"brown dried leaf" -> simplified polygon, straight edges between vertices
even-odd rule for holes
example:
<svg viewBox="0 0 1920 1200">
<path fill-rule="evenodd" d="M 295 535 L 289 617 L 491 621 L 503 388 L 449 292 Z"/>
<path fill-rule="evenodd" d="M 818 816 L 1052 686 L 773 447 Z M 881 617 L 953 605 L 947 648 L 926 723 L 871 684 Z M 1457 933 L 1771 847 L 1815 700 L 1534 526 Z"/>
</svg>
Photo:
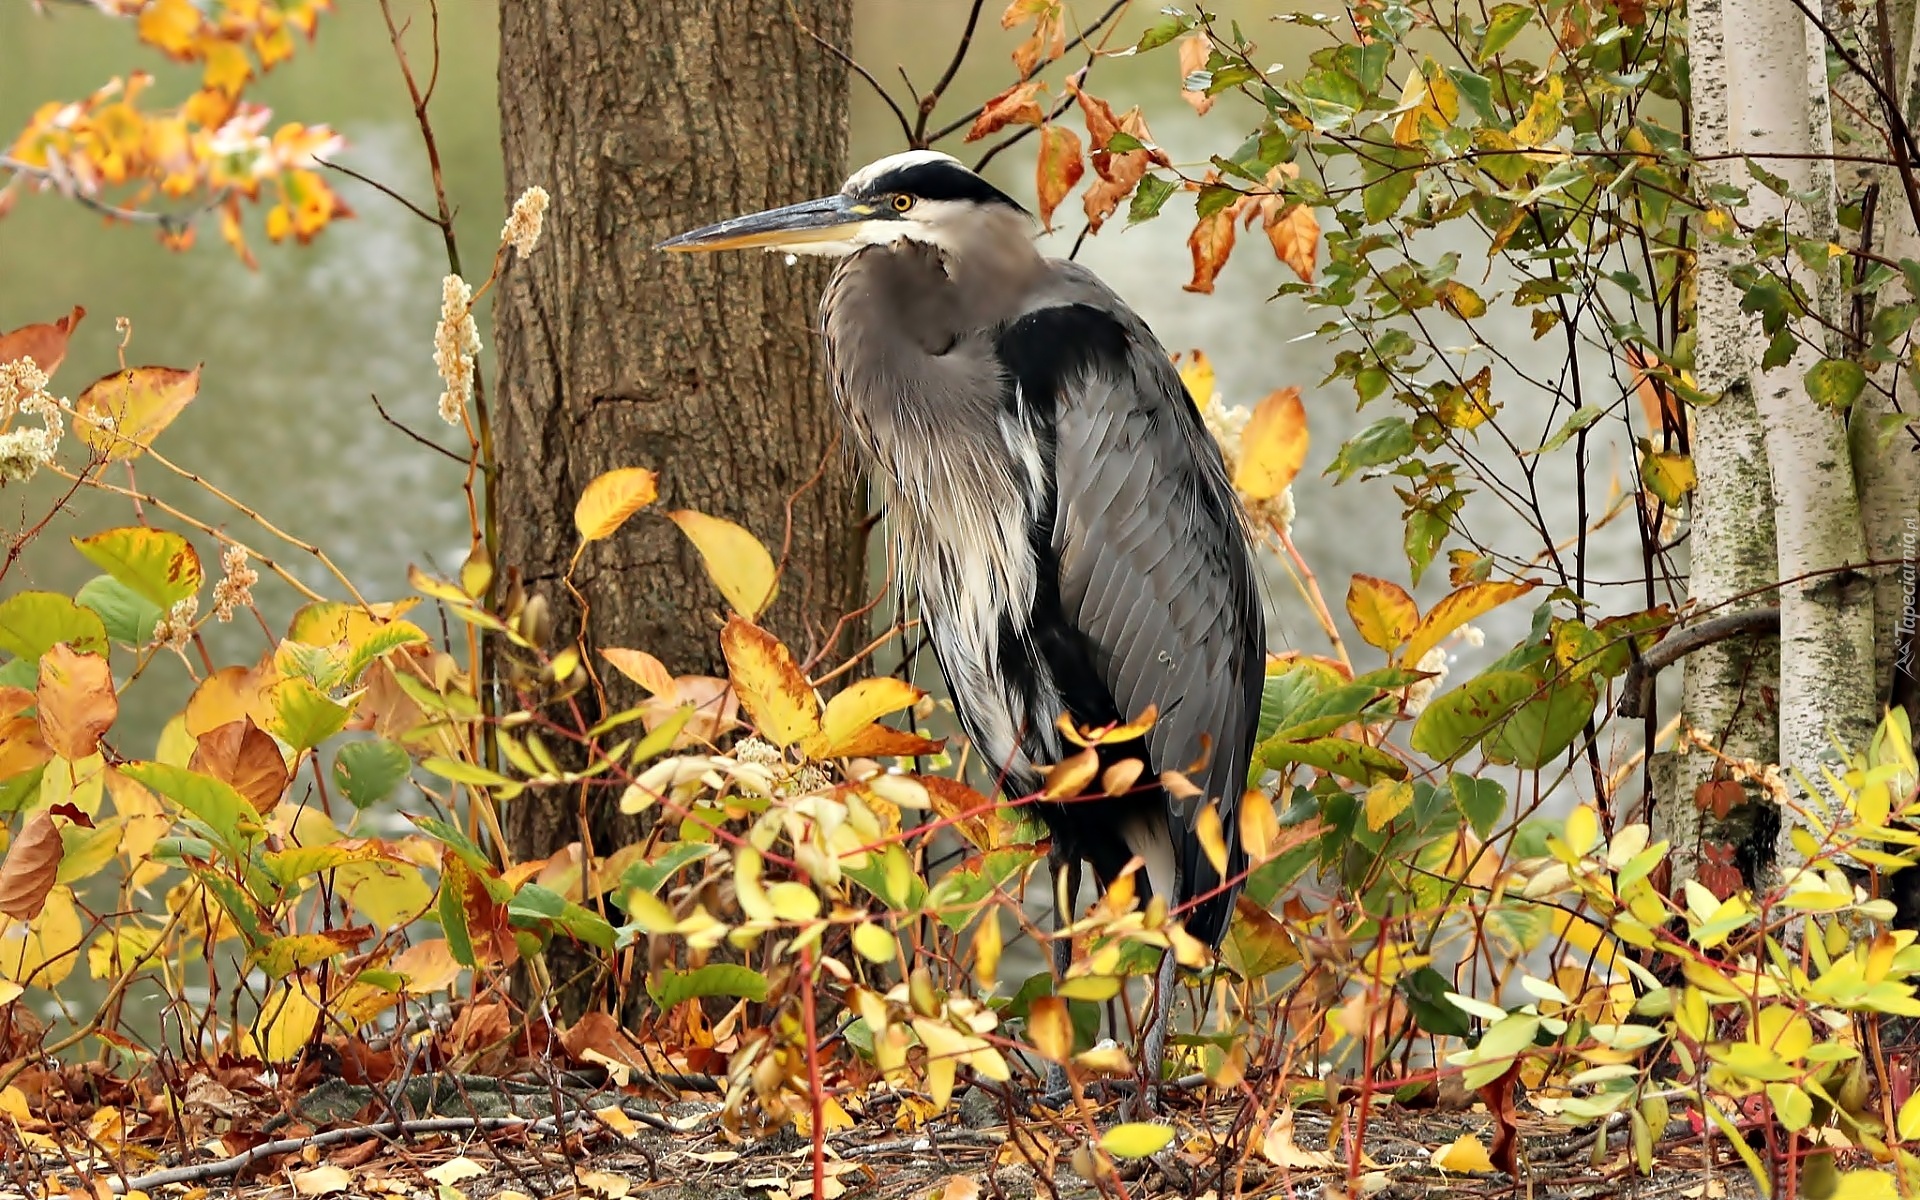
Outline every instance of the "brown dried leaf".
<svg viewBox="0 0 1920 1200">
<path fill-rule="evenodd" d="M 0 365 L 23 358 L 31 358 L 42 373 L 51 377 L 64 359 L 70 335 L 87 311 L 76 304 L 69 315 L 50 323 L 34 323 L 0 335 Z"/>
<path fill-rule="evenodd" d="M 38 917 L 56 881 L 63 851 L 62 839 L 50 815 L 42 811 L 26 823 L 0 863 L 0 912 L 19 921 L 31 921 Z"/>
<path fill-rule="evenodd" d="M 1281 210 L 1267 220 L 1266 231 L 1277 257 L 1297 274 L 1303 282 L 1312 282 L 1315 271 L 1321 227 L 1312 209 L 1305 205 L 1296 203 Z"/>
<path fill-rule="evenodd" d="M 1216 98 L 1201 91 L 1189 90 L 1184 86 L 1185 80 L 1195 72 L 1205 68 L 1211 53 L 1211 43 L 1206 34 L 1197 32 L 1180 41 L 1178 49 L 1179 69 L 1183 83 L 1182 98 L 1200 115 L 1205 115 L 1214 104 Z"/>
<path fill-rule="evenodd" d="M 1199 220 L 1188 238 L 1188 245 L 1193 263 L 1193 277 L 1184 287 L 1186 291 L 1210 294 L 1214 289 L 1214 282 L 1232 252 L 1236 235 L 1235 219 L 1241 202 L 1236 203 Z"/>
<path fill-rule="evenodd" d="M 250 718 L 244 717 L 217 727 L 200 736 L 189 763 L 189 769 L 206 774 L 227 783 L 247 799 L 257 812 L 266 813 L 277 804 L 287 785 L 289 774 L 278 745 L 271 736 L 258 728 Z"/>
<path fill-rule="evenodd" d="M 117 717 L 118 703 L 107 659 L 97 654 L 76 652 L 64 643 L 51 647 L 41 658 L 37 694 L 39 727 L 47 748 L 72 762 L 93 755 L 100 737 Z"/>
<path fill-rule="evenodd" d="M 1071 130 L 1059 124 L 1049 124 L 1042 129 L 1036 173 L 1036 188 L 1041 219 L 1044 227 L 1051 230 L 1051 216 L 1060 203 L 1085 174 L 1080 138 Z"/>
<path fill-rule="evenodd" d="M 1064 0 L 1013 0 L 1002 13 L 1002 29 L 1011 29 L 1028 22 L 1034 23 L 1034 30 L 1011 54 L 1023 80 L 1033 74 L 1038 67 L 1064 53 L 1065 37 Z"/>
<path fill-rule="evenodd" d="M 1045 113 L 1036 99 L 1040 86 L 1036 80 L 1018 83 L 986 102 L 977 118 L 966 134 L 964 140 L 970 142 L 986 137 L 1012 124 L 1039 125 L 1044 123 Z"/>
</svg>

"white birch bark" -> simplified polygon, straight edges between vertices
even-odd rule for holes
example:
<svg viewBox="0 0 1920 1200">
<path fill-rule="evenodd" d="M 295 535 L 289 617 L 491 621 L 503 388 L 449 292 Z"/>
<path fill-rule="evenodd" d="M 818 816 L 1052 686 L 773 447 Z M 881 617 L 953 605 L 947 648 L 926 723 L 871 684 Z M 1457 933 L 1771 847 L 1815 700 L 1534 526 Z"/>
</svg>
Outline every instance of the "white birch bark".
<svg viewBox="0 0 1920 1200">
<path fill-rule="evenodd" d="M 1775 553 L 1772 507 L 1754 500 L 1770 492 L 1765 443 L 1746 373 L 1759 362 L 1764 339 L 1757 319 L 1740 312 L 1740 292 L 1727 275 L 1740 261 L 1735 249 L 1704 240 L 1698 258 L 1695 368 L 1698 385 L 1721 400 L 1690 411 L 1690 445 L 1698 483 L 1691 500 L 1689 597 L 1696 607 L 1714 606 L 1738 595 L 1753 595 L 1772 580 Z M 1751 636 L 1704 647 L 1684 660 L 1683 712 L 1688 723 L 1729 756 L 1768 764 L 1777 758 L 1776 717 L 1762 698 L 1774 688 L 1778 657 L 1769 640 Z M 1745 183 L 1746 171 L 1720 156 L 1729 152 L 1729 64 L 1722 36 L 1727 7 L 1722 0 L 1696 0 L 1689 8 L 1689 52 L 1694 118 L 1694 143 L 1704 184 Z M 1669 759 L 1674 785 L 1656 807 L 1660 836 L 1672 842 L 1672 887 L 1697 875 L 1703 841 L 1740 841 L 1746 832 L 1707 818 L 1695 802 L 1698 791 L 1714 775 L 1718 760 L 1702 752 Z M 1747 819 L 1758 813 L 1767 799 L 1749 786 Z"/>
<path fill-rule="evenodd" d="M 1788 364 L 1768 370 L 1756 364 L 1748 373 L 1766 449 L 1775 515 L 1775 568 L 1781 583 L 1779 730 L 1781 763 L 1818 783 L 1821 764 L 1836 761 L 1835 741 L 1850 748 L 1863 746 L 1874 728 L 1872 589 L 1852 568 L 1866 559 L 1865 541 L 1844 419 L 1814 404 L 1802 380 L 1821 359 L 1826 335 L 1810 324 L 1798 330 L 1803 344 Z M 1829 200 L 1809 206 L 1749 182 L 1743 218 L 1755 225 L 1776 219 L 1791 233 L 1831 241 L 1832 229 L 1814 223 L 1831 210 L 1832 173 L 1816 167 L 1817 156 L 1832 153 L 1823 41 L 1791 0 L 1726 0 L 1720 34 L 1727 71 L 1725 122 L 1730 152 L 1749 156 L 1786 181 L 1789 193 L 1825 193 Z M 1791 252 L 1773 269 L 1785 268 L 1804 295 L 1822 296 L 1822 280 Z M 1795 860 L 1787 834 L 1798 819 L 1784 820 L 1776 864 L 1786 870 Z"/>
</svg>

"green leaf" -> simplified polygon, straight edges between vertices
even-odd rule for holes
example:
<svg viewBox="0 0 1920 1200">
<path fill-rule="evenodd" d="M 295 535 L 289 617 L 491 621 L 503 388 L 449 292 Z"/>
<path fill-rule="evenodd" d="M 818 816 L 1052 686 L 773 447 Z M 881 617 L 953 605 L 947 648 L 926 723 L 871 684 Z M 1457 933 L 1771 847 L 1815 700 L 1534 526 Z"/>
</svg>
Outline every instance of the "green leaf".
<svg viewBox="0 0 1920 1200">
<path fill-rule="evenodd" d="M 485 872 L 491 869 L 491 863 L 486 853 L 459 828 L 439 818 L 409 814 L 409 820 L 417 827 L 449 848 L 460 859 L 475 871 Z"/>
<path fill-rule="evenodd" d="M 243 857 L 242 848 L 251 835 L 260 832 L 254 809 L 240 793 L 227 783 L 185 768 L 157 762 L 133 762 L 119 767 L 122 773 L 177 804 L 205 824 L 237 858 Z"/>
<path fill-rule="evenodd" d="M 1415 187 L 1425 160 L 1419 152 L 1393 147 L 1369 145 L 1363 167 L 1363 211 L 1368 221 L 1378 223 L 1386 221 L 1397 213 Z"/>
<path fill-rule="evenodd" d="M 1590 680 L 1561 677 L 1544 683 L 1542 692 L 1515 709 L 1483 743 L 1483 751 L 1491 762 L 1514 764 L 1531 771 L 1545 765 L 1565 751 L 1585 726 L 1598 701 L 1598 691 Z"/>
<path fill-rule="evenodd" d="M 1494 731 L 1507 716 L 1534 694 L 1538 684 L 1533 676 L 1518 671 L 1491 671 L 1471 679 L 1459 687 L 1434 698 L 1416 720 L 1410 738 L 1413 748 L 1441 762 L 1453 761 Z"/>
<path fill-rule="evenodd" d="M 711 996 L 743 998 L 756 1003 L 764 1001 L 769 986 L 766 977 L 759 972 L 737 964 L 714 963 L 689 971 L 663 969 L 647 980 L 647 991 L 657 1007 L 664 1010 L 690 999 Z"/>
<path fill-rule="evenodd" d="M 1535 11 L 1532 7 L 1515 3 L 1505 3 L 1497 6 L 1490 12 L 1485 34 L 1478 53 L 1479 60 L 1483 62 L 1504 50 L 1532 19 Z"/>
<path fill-rule="evenodd" d="M 50 592 L 29 591 L 18 593 L 0 602 L 0 647 L 28 663 L 38 660 L 53 644 L 66 643 L 76 651 L 105 654 L 108 648 L 107 634 L 100 617 L 90 609 L 81 607 L 68 597 Z"/>
<path fill-rule="evenodd" d="M 1373 423 L 1341 446 L 1327 470 L 1343 482 L 1358 471 L 1395 462 L 1414 451 L 1416 444 L 1411 425 L 1400 417 L 1389 417 Z"/>
<path fill-rule="evenodd" d="M 1507 812 L 1508 797 L 1505 787 L 1496 780 L 1478 778 L 1455 771 L 1449 779 L 1455 806 L 1477 835 L 1484 840 Z"/>
<path fill-rule="evenodd" d="M 1139 52 L 1149 51 L 1170 43 L 1177 39 L 1191 27 L 1191 23 L 1188 19 L 1174 15 L 1167 15 L 1147 28 L 1134 48 Z"/>
<path fill-rule="evenodd" d="M 1174 182 L 1149 173 L 1141 179 L 1129 204 L 1128 221 L 1129 225 L 1152 219 L 1157 216 L 1166 202 L 1178 189 L 1178 185 Z"/>
<path fill-rule="evenodd" d="M 100 618 L 108 637 L 117 642 L 137 647 L 146 645 L 151 639 L 153 630 L 163 614 L 162 609 L 124 584 L 108 575 L 101 575 L 93 578 L 76 593 L 75 600 L 81 606 L 91 610 Z"/>
<path fill-rule="evenodd" d="M 357 809 L 364 810 L 386 799 L 411 772 L 411 760 L 406 751 L 393 742 L 381 739 L 350 742 L 340 747 L 335 756 L 331 772 L 335 786 Z"/>
<path fill-rule="evenodd" d="M 1464 1038 L 1471 1032 L 1472 1026 L 1466 1014 L 1447 999 L 1447 994 L 1454 990 L 1453 983 L 1445 976 L 1430 966 L 1421 968 L 1401 978 L 1396 986 L 1418 1028 L 1431 1035 Z"/>
<path fill-rule="evenodd" d="M 239 885 L 222 873 L 196 868 L 190 872 L 218 901 L 232 919 L 250 949 L 257 949 L 267 941 L 263 932 L 259 908 Z"/>
<path fill-rule="evenodd" d="M 267 728 L 297 750 L 311 749 L 343 729 L 350 715 L 350 708 L 336 702 L 304 679 L 296 677 L 284 680 L 273 688 L 271 695 L 274 711 Z"/>
<path fill-rule="evenodd" d="M 1850 408 L 1865 386 L 1866 376 L 1862 366 L 1850 360 L 1840 359 L 1829 359 L 1816 364 L 1804 377 L 1805 386 L 1811 399 L 1821 406 L 1833 409 Z"/>
<path fill-rule="evenodd" d="M 509 916 L 549 922 L 578 940 L 607 951 L 612 950 L 617 936 L 613 927 L 595 913 L 539 884 L 527 883 L 508 901 Z"/>
<path fill-rule="evenodd" d="M 202 567 L 197 553 L 187 539 L 176 533 L 136 526 L 108 530 L 90 537 L 71 539 L 77 549 L 106 573 L 164 610 L 197 592 L 202 580 Z"/>
<path fill-rule="evenodd" d="M 709 843 L 679 842 L 658 857 L 629 864 L 623 872 L 618 887 L 619 892 L 641 891 L 650 894 L 657 894 L 661 886 L 684 867 L 713 853 L 716 847 Z"/>
<path fill-rule="evenodd" d="M 437 910 L 451 957 L 463 966 L 471 968 L 477 965 L 466 916 L 464 897 L 468 879 L 473 873 L 462 859 L 457 856 L 444 861 L 437 899 Z"/>
<path fill-rule="evenodd" d="M 1597 405 L 1589 405 L 1577 409 L 1560 428 L 1553 433 L 1540 447 L 1539 453 L 1549 453 L 1558 449 L 1580 431 L 1592 425 L 1605 415 L 1606 409 Z"/>
<path fill-rule="evenodd" d="M 1363 743 L 1332 736 L 1322 736 L 1297 741 L 1276 737 L 1261 745 L 1257 753 L 1257 760 L 1265 769 L 1278 770 L 1290 763 L 1304 764 L 1365 785 L 1382 778 L 1405 779 L 1408 773 L 1406 765 L 1385 751 Z"/>
</svg>

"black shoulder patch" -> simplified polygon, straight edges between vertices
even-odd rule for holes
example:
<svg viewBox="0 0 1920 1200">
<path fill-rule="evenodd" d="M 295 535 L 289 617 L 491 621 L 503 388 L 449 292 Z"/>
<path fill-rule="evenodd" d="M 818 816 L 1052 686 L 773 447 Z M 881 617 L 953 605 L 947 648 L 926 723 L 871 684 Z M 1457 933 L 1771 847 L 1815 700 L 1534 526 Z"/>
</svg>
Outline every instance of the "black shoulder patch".
<svg viewBox="0 0 1920 1200">
<path fill-rule="evenodd" d="M 904 193 L 924 200 L 953 200 L 1005 205 L 1024 212 L 1016 201 L 973 172 L 957 164 L 937 161 L 915 163 L 888 171 L 874 179 L 867 189 L 872 194 Z"/>
<path fill-rule="evenodd" d="M 1018 383 L 1029 405 L 1046 405 L 1046 416 L 1050 421 L 1055 398 L 1063 386 L 1101 362 L 1123 370 L 1128 350 L 1128 336 L 1123 326 L 1109 314 L 1084 303 L 1043 308 L 1009 323 L 997 339 L 997 350 L 1010 376 Z"/>
</svg>

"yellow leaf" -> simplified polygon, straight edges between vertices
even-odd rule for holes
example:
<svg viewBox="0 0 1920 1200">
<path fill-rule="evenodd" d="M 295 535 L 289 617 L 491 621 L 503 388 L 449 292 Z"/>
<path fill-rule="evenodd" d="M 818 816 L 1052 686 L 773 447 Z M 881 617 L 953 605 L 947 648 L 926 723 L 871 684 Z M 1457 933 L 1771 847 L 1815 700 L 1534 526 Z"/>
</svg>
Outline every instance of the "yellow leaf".
<svg viewBox="0 0 1920 1200">
<path fill-rule="evenodd" d="M 1413 797 L 1413 788 L 1411 782 L 1382 779 L 1371 786 L 1366 797 L 1366 821 L 1370 831 L 1377 832 L 1384 828 L 1411 804 Z"/>
<path fill-rule="evenodd" d="M 1390 654 L 1411 636 L 1418 624 L 1418 606 L 1408 593 L 1396 583 L 1368 575 L 1356 574 L 1352 579 L 1346 601 L 1346 608 L 1360 636 L 1369 644 Z"/>
<path fill-rule="evenodd" d="M 1298 388 L 1288 387 L 1270 393 L 1255 409 L 1242 434 L 1239 460 L 1234 479 L 1235 488 L 1257 501 L 1276 497 L 1289 486 L 1302 467 L 1309 445 L 1306 417 Z"/>
<path fill-rule="evenodd" d="M 1421 144 L 1427 125 L 1433 126 L 1436 133 L 1451 126 L 1459 111 L 1457 90 L 1445 72 L 1429 60 L 1420 72 L 1410 76 L 1395 111 L 1401 113 L 1394 129 L 1394 142 L 1401 146 L 1417 146 Z"/>
<path fill-rule="evenodd" d="M 102 734 L 111 726 L 118 712 L 118 700 L 107 658 L 96 654 L 78 653 L 62 642 L 49 648 L 40 658 L 37 693 L 38 717 L 41 736 L 49 750 L 72 762 L 93 755 Z"/>
<path fill-rule="evenodd" d="M 1583 856 L 1598 844 L 1600 836 L 1598 815 L 1592 806 L 1583 804 L 1577 806 L 1569 813 L 1564 826 L 1564 839 L 1575 855 Z"/>
<path fill-rule="evenodd" d="M 29 923 L 8 918 L 0 922 L 0 976 L 26 986 L 50 990 L 66 979 L 80 957 L 78 952 L 84 937 L 83 923 L 70 889 L 58 884 L 47 895 L 39 915 Z"/>
<path fill-rule="evenodd" d="M 410 994 L 418 996 L 446 989 L 454 983 L 463 968 L 453 957 L 450 948 L 444 937 L 417 942 L 395 957 L 390 968 L 406 978 L 405 990 Z"/>
<path fill-rule="evenodd" d="M 1278 819 L 1271 801 L 1265 793 L 1257 789 L 1249 789 L 1243 795 L 1237 818 L 1241 842 L 1252 862 L 1257 866 L 1271 858 L 1279 837 Z"/>
<path fill-rule="evenodd" d="M 729 620 L 721 635 L 721 644 L 739 700 L 761 734 L 782 749 L 821 730 L 818 699 L 786 647 L 766 631 L 737 615 Z"/>
<path fill-rule="evenodd" d="M 331 1163 L 296 1172 L 291 1176 L 295 1195 L 305 1197 L 321 1197 L 349 1190 L 352 1185 L 352 1177 L 346 1169 Z"/>
<path fill-rule="evenodd" d="M 1670 507 L 1678 506 L 1697 485 L 1697 471 L 1689 455 L 1655 450 L 1647 439 L 1642 439 L 1643 451 L 1640 466 L 1642 479 L 1647 489 Z"/>
<path fill-rule="evenodd" d="M 431 1181 L 447 1186 L 451 1186 L 467 1179 L 487 1174 L 487 1169 L 481 1164 L 470 1158 L 461 1156 L 440 1164 L 423 1172 Z"/>
<path fill-rule="evenodd" d="M 1029 1041 L 1040 1056 L 1052 1062 L 1065 1063 L 1072 1054 L 1073 1032 L 1070 1015 L 1065 1000 L 1055 996 L 1042 996 L 1034 999 L 1030 1005 L 1027 1032 Z"/>
<path fill-rule="evenodd" d="M 1051 230 L 1051 216 L 1059 204 L 1083 176 L 1085 170 L 1080 139 L 1071 129 L 1059 124 L 1047 124 L 1042 129 L 1036 169 L 1036 189 L 1042 226 Z"/>
<path fill-rule="evenodd" d="M 1179 366 L 1179 375 L 1189 395 L 1202 413 L 1208 411 L 1214 401 L 1216 393 L 1216 378 L 1214 368 L 1203 350 L 1194 349 Z"/>
<path fill-rule="evenodd" d="M 1003 947 L 1002 933 L 996 909 L 988 909 L 974 938 L 975 964 L 974 974 L 984 992 L 990 992 L 998 981 L 997 971 Z"/>
<path fill-rule="evenodd" d="M 1295 1115 L 1291 1108 L 1285 1108 L 1275 1115 L 1262 1138 L 1262 1154 L 1273 1164 L 1280 1167 L 1299 1170 L 1323 1169 L 1334 1165 L 1333 1155 L 1327 1151 L 1308 1150 L 1297 1146 L 1294 1139 Z"/>
<path fill-rule="evenodd" d="M 732 522 L 690 510 L 676 510 L 667 514 L 696 547 L 712 580 L 733 609 L 748 620 L 757 617 L 774 598 L 777 584 L 777 569 L 766 547 L 748 530 Z"/>
<path fill-rule="evenodd" d="M 580 535 L 588 541 L 605 539 L 620 528 L 628 518 L 658 497 L 656 472 L 641 468 L 623 468 L 607 472 L 594 479 L 586 486 L 575 507 L 574 520 Z"/>
<path fill-rule="evenodd" d="M 854 949 L 863 957 L 877 964 L 888 964 L 897 957 L 898 943 L 894 935 L 880 926 L 870 923 L 861 923 L 853 929 L 851 938 Z"/>
<path fill-rule="evenodd" d="M 1194 831 L 1203 851 L 1216 873 L 1224 877 L 1227 871 L 1228 853 L 1223 834 L 1223 825 L 1217 804 L 1210 802 L 1201 809 L 1196 820 Z"/>
<path fill-rule="evenodd" d="M 1096 750 L 1088 748 L 1047 769 L 1043 793 L 1048 799 L 1063 800 L 1079 796 L 1099 772 L 1099 758 Z"/>
<path fill-rule="evenodd" d="M 119 370 L 93 383 L 74 402 L 76 434 L 85 445 L 112 461 L 137 458 L 197 394 L 201 368 L 190 371 L 152 366 Z"/>
<path fill-rule="evenodd" d="M 1127 1123 L 1114 1126 L 1102 1136 L 1100 1143 L 1102 1149 L 1116 1158 L 1145 1158 L 1157 1153 L 1171 1142 L 1175 1132 L 1171 1126 L 1151 1123 Z"/>
<path fill-rule="evenodd" d="M 1545 90 L 1533 93 L 1528 111 L 1512 130 L 1512 139 L 1521 146 L 1538 147 L 1546 145 L 1561 129 L 1564 119 L 1565 82 L 1561 76 L 1553 75 L 1548 78 Z"/>
<path fill-rule="evenodd" d="M 321 1011 L 296 980 L 289 979 L 276 987 L 263 1003 L 253 1031 L 257 1051 L 268 1063 L 282 1063 L 297 1058 L 310 1041 L 321 1016 Z"/>
<path fill-rule="evenodd" d="M 1444 1171 L 1462 1173 L 1491 1173 L 1494 1168 L 1486 1148 L 1474 1134 L 1464 1132 L 1458 1139 L 1434 1153 L 1431 1160 L 1434 1166 Z"/>
<path fill-rule="evenodd" d="M 912 706 L 925 694 L 912 684 L 889 677 L 862 679 L 834 695 L 827 703 L 821 732 L 802 747 L 813 758 L 847 757 L 850 753 L 849 747 L 881 717 Z"/>
<path fill-rule="evenodd" d="M 820 898 L 809 886 L 795 881 L 781 881 L 767 889 L 767 895 L 774 915 L 783 920 L 796 923 L 812 920 L 820 914 Z"/>
<path fill-rule="evenodd" d="M 1457 590 L 1435 604 L 1409 636 L 1400 656 L 1402 662 L 1417 664 L 1425 654 L 1461 626 L 1534 588 L 1533 582 L 1478 582 Z"/>
</svg>

